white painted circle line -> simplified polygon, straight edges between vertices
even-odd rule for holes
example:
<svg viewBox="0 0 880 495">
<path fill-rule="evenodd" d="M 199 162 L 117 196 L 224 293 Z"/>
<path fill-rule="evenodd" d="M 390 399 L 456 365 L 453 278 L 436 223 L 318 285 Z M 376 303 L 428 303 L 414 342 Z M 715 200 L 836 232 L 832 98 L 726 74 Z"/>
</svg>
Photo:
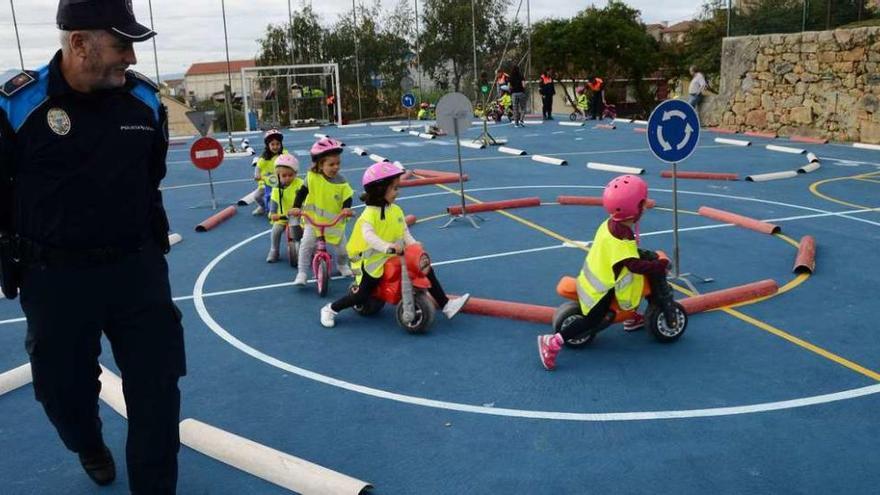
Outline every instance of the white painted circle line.
<svg viewBox="0 0 880 495">
<path fill-rule="evenodd" d="M 773 411 L 827 403 L 880 393 L 880 383 L 834 393 L 788 400 L 747 405 L 702 409 L 596 413 L 584 413 L 498 408 L 435 400 L 391 392 L 344 381 L 289 364 L 254 348 L 236 338 L 213 319 L 204 302 L 204 286 L 210 272 L 227 256 L 242 246 L 266 234 L 261 232 L 235 244 L 210 261 L 198 276 L 193 289 L 193 303 L 199 316 L 212 332 L 239 350 L 265 363 L 293 374 L 322 383 L 373 397 L 392 400 L 403 403 L 441 409 L 497 416 L 538 419 L 577 421 L 625 421 L 671 419 L 724 416 Z M 692 193 L 698 195 L 716 196 L 760 202 L 775 203 L 754 198 L 740 198 L 735 196 L 705 193 Z M 602 188 L 602 186 L 537 186 L 543 188 Z M 513 186 L 509 187 L 487 188 L 496 190 L 526 188 L 536 186 Z M 806 210 L 822 211 L 811 208 L 777 203 Z M 678 191 L 685 194 L 690 192 Z"/>
</svg>

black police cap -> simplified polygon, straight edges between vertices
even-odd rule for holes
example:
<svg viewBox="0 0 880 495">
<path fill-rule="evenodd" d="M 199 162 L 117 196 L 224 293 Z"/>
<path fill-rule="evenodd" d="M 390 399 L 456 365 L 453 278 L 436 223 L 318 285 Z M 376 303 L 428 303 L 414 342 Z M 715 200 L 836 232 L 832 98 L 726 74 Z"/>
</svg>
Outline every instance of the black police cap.
<svg viewBox="0 0 880 495">
<path fill-rule="evenodd" d="M 145 41 L 155 36 L 156 32 L 137 22 L 135 18 L 131 0 L 60 0 L 56 18 L 59 29 L 67 31 L 80 30 L 107 30 L 118 37 L 128 41 L 135 42 Z"/>
</svg>

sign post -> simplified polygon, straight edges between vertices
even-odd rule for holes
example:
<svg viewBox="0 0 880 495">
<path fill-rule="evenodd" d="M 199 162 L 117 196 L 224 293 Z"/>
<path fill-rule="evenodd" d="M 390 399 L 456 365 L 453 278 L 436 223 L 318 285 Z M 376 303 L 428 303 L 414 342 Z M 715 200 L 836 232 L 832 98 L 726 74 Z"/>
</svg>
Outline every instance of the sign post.
<svg viewBox="0 0 880 495">
<path fill-rule="evenodd" d="M 438 101 L 436 113 L 437 119 L 437 126 L 448 133 L 454 133 L 456 140 L 457 158 L 459 170 L 461 213 L 457 215 L 450 213 L 451 217 L 441 228 L 446 228 L 454 222 L 461 219 L 467 220 L 475 228 L 479 228 L 474 218 L 482 220 L 479 216 L 466 214 L 462 158 L 461 157 L 461 133 L 471 126 L 473 117 L 473 108 L 469 99 L 461 93 L 448 93 Z"/>
<path fill-rule="evenodd" d="M 415 106 L 416 100 L 415 96 L 411 93 L 407 92 L 402 96 L 401 101 L 403 107 L 407 109 L 407 127 L 411 129 L 411 109 Z"/>
<path fill-rule="evenodd" d="M 649 118 L 647 132 L 648 145 L 653 154 L 660 160 L 672 164 L 673 172 L 673 201 L 674 279 L 681 279 L 692 291 L 697 292 L 691 283 L 685 277 L 690 275 L 681 273 L 680 266 L 680 250 L 679 241 L 677 169 L 678 164 L 688 158 L 695 150 L 699 141 L 700 129 L 699 116 L 692 106 L 685 102 L 678 100 L 667 100 L 656 107 Z M 705 278 L 702 282 L 711 282 L 712 278 Z"/>
<path fill-rule="evenodd" d="M 212 209 L 217 210 L 217 205 L 214 189 L 211 171 L 216 168 L 222 163 L 224 156 L 224 151 L 223 147 L 216 139 L 209 137 L 202 137 L 194 142 L 190 150 L 190 158 L 193 164 L 198 168 L 208 172 L 210 190 L 211 194 L 211 203 Z"/>
</svg>

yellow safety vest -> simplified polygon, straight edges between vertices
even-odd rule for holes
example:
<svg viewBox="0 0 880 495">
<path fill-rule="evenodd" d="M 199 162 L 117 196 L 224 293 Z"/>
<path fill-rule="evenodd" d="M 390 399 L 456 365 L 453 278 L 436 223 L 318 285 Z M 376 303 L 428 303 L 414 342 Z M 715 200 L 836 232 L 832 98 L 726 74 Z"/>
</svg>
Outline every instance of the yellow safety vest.
<svg viewBox="0 0 880 495">
<path fill-rule="evenodd" d="M 501 105 L 506 109 L 510 107 L 512 103 L 512 97 L 508 94 L 504 94 L 501 98 Z"/>
<path fill-rule="evenodd" d="M 587 96 L 584 94 L 582 94 L 577 96 L 577 108 L 583 111 L 588 109 L 589 105 L 589 101 Z"/>
<path fill-rule="evenodd" d="M 272 189 L 270 200 L 279 205 L 278 213 L 286 217 L 293 206 L 296 194 L 304 182 L 301 178 L 295 177 L 291 183 L 283 189 L 277 186 Z M 284 225 L 288 225 L 288 220 L 281 219 L 276 221 L 272 222 L 273 225 L 277 224 Z M 271 213 L 268 215 L 271 217 Z"/>
<path fill-rule="evenodd" d="M 275 174 L 275 160 L 282 154 L 289 154 L 286 149 L 282 149 L 281 153 L 267 160 L 260 156 L 256 164 L 260 171 L 261 180 L 259 182 L 259 186 L 262 187 L 266 185 L 267 178 Z"/>
<path fill-rule="evenodd" d="M 353 190 L 342 175 L 337 175 L 332 182 L 321 174 L 308 171 L 306 177 L 306 185 L 308 189 L 308 194 L 304 203 L 302 209 L 312 214 L 313 219 L 319 222 L 328 223 L 342 211 L 344 202 L 353 196 Z M 339 244 L 345 232 L 347 220 L 343 220 L 334 227 L 325 229 L 325 240 L 331 244 Z"/>
<path fill-rule="evenodd" d="M 627 268 L 623 267 L 615 279 L 613 267 L 617 263 L 628 258 L 639 258 L 636 240 L 622 240 L 616 238 L 610 233 L 607 220 L 599 226 L 581 271 L 577 279 L 577 292 L 582 312 L 586 315 L 610 289 L 614 289 L 616 298 L 621 309 L 626 310 L 633 310 L 640 304 L 645 281 L 644 275 L 631 273 Z"/>
<path fill-rule="evenodd" d="M 367 206 L 356 222 L 350 239 L 346 247 L 352 270 L 356 275 L 358 284 L 360 282 L 363 268 L 371 277 L 379 278 L 383 275 L 385 263 L 395 255 L 373 249 L 364 238 L 362 232 L 362 226 L 364 222 L 369 223 L 379 238 L 389 243 L 397 243 L 403 239 L 406 227 L 404 212 L 399 206 L 393 204 L 385 207 L 385 218 L 381 220 L 381 212 L 382 208 L 374 206 Z"/>
</svg>

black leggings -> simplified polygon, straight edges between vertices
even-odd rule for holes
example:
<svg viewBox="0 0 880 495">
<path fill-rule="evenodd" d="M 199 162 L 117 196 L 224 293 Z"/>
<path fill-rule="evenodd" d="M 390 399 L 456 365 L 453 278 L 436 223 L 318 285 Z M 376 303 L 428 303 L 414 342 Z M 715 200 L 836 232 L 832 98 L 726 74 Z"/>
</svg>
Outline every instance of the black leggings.
<svg viewBox="0 0 880 495">
<path fill-rule="evenodd" d="M 615 294 L 613 288 L 601 298 L 597 304 L 593 306 L 585 317 L 577 320 L 563 329 L 560 333 L 565 340 L 568 340 L 580 337 L 585 334 L 598 328 L 603 319 L 609 311 Z"/>
<path fill-rule="evenodd" d="M 360 285 L 356 286 L 346 295 L 331 304 L 331 309 L 336 312 L 357 305 L 365 304 L 379 284 L 381 279 L 372 277 L 363 269 Z M 432 267 L 427 275 L 431 285 L 429 292 L 441 308 L 445 306 L 449 300 L 444 291 Z"/>
</svg>

